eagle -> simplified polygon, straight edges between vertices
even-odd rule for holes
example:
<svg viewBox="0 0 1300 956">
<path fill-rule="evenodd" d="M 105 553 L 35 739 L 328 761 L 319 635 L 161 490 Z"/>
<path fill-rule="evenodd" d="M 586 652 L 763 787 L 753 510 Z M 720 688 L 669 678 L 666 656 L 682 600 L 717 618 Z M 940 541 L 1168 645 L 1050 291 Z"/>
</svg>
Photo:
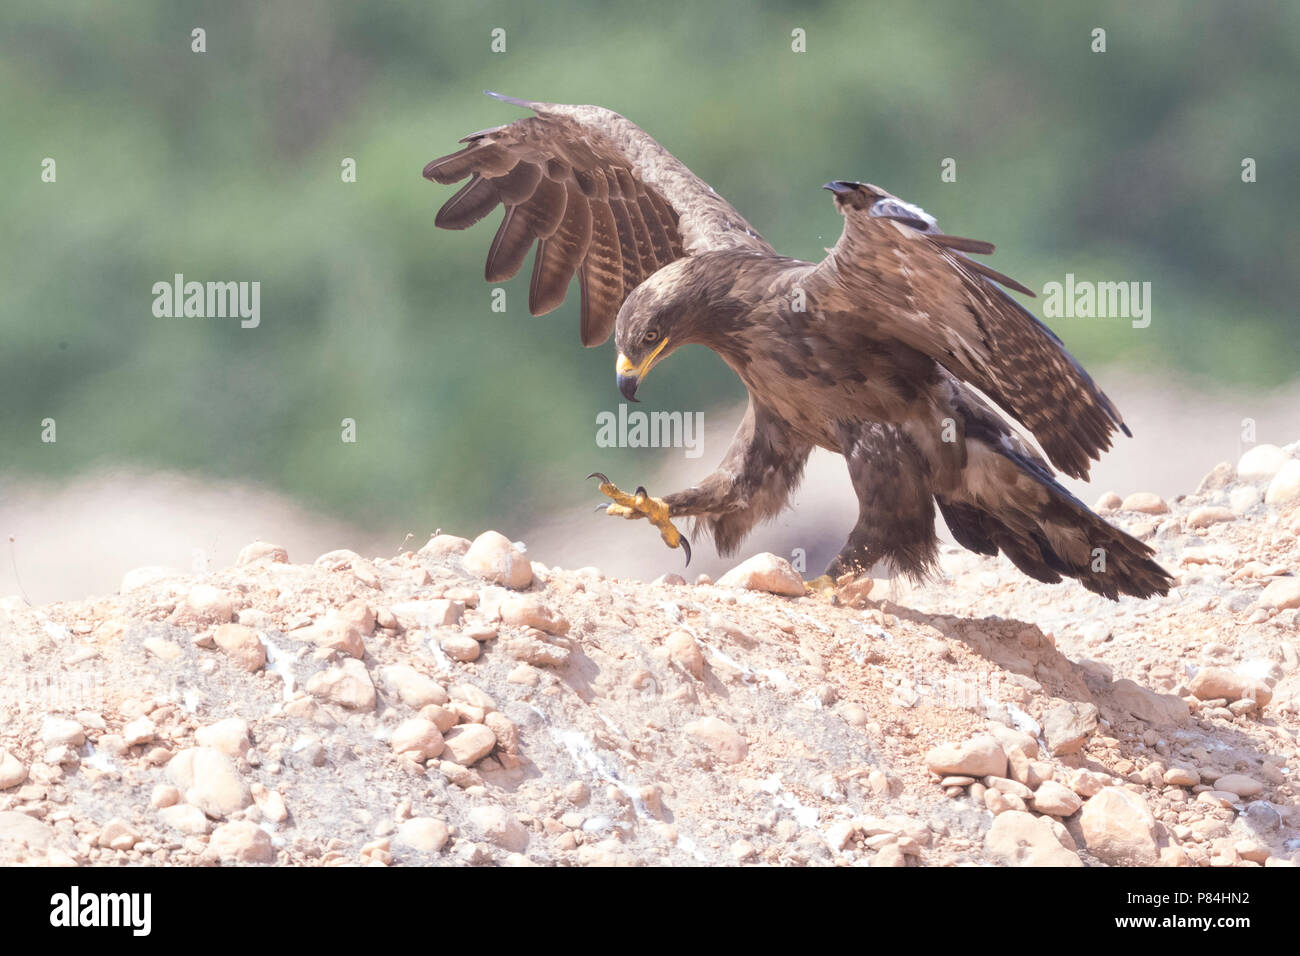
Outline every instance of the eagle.
<svg viewBox="0 0 1300 956">
<path fill-rule="evenodd" d="M 435 226 L 460 231 L 505 208 L 486 258 L 485 279 L 494 284 L 516 275 L 534 244 L 529 311 L 539 316 L 561 305 L 575 276 L 580 290 L 580 342 L 592 348 L 615 336 L 617 388 L 631 402 L 652 369 L 683 345 L 712 348 L 749 391 L 746 413 L 718 468 L 691 488 L 660 496 L 624 491 L 597 472 L 609 515 L 650 520 L 670 547 L 691 547 L 672 519 L 690 519 L 711 533 L 720 554 L 734 553 L 751 529 L 785 509 L 814 447 L 844 456 L 859 505 L 858 520 L 819 582 L 830 590 L 874 569 L 924 579 L 937 565 L 936 506 L 958 544 L 981 555 L 1003 554 L 1024 574 L 1050 584 L 1068 577 L 1103 597 L 1165 595 L 1173 582 L 1148 546 L 1105 522 L 1058 482 L 1052 469 L 1083 479 L 1117 430 L 1131 436 L 1115 406 L 1049 329 L 1007 293 L 1032 291 L 971 257 L 994 252 L 990 243 L 945 234 L 926 211 L 871 184 L 842 179 L 824 184 L 844 220 L 843 234 L 819 264 L 782 256 L 723 198 L 633 122 L 604 107 L 534 102 L 488 93 L 533 115 L 467 136 L 460 150 L 427 163 L 423 177 L 443 185 L 469 180 L 436 213 Z"/>
</svg>

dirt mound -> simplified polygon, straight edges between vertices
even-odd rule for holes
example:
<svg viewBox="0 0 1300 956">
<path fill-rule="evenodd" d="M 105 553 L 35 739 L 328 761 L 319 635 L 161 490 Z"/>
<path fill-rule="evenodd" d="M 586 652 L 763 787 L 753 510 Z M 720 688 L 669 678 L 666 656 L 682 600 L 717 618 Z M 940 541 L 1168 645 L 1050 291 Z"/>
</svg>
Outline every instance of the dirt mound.
<svg viewBox="0 0 1300 956">
<path fill-rule="evenodd" d="M 1002 563 L 948 550 L 940 577 L 917 589 L 886 581 L 831 596 L 781 597 L 795 572 L 771 555 L 733 586 L 610 579 L 597 570 L 546 567 L 491 531 L 471 542 L 445 535 L 389 560 L 336 550 L 302 566 L 271 544 L 251 544 L 227 570 L 194 574 L 138 568 L 111 598 L 29 607 L 14 597 L 0 602 L 0 863 L 573 864 L 751 863 L 902 866 L 965 863 L 1289 865 L 1300 846 L 1295 773 L 1300 706 L 1297 446 L 1288 446 L 1215 469 L 1196 493 L 1167 503 L 1150 494 L 1110 501 L 1110 519 L 1154 546 L 1179 583 L 1166 599 L 1106 603 L 1075 585 L 1041 586 Z"/>
</svg>

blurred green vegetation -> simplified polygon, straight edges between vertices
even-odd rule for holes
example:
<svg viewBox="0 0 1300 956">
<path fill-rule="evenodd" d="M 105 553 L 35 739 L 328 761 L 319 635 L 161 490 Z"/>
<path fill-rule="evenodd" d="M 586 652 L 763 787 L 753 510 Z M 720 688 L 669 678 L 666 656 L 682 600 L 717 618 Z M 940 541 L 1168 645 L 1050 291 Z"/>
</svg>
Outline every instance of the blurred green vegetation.
<svg viewBox="0 0 1300 956">
<path fill-rule="evenodd" d="M 867 179 L 926 207 L 948 232 L 996 241 L 995 266 L 1035 288 L 1065 277 L 1152 282 L 1153 324 L 1141 331 L 1118 319 L 1055 319 L 1052 324 L 1084 364 L 1131 363 L 1157 380 L 1184 374 L 1269 386 L 1296 374 L 1298 211 L 1300 5 L 1292 3 L 860 3 L 300 2 L 8 2 L 0 16 L 0 221 L 0 477 L 59 476 L 118 461 L 260 481 L 337 514 L 402 529 L 506 527 L 541 509 L 595 498 L 581 477 L 602 468 L 624 484 L 642 480 L 663 452 L 596 449 L 595 413 L 617 406 L 612 347 L 579 348 L 575 287 L 563 309 L 537 320 L 526 315 L 528 269 L 507 285 L 510 310 L 493 314 L 481 269 L 494 224 L 455 234 L 433 229 L 434 211 L 453 191 L 421 180 L 421 167 L 466 134 L 522 115 L 479 91 L 612 107 L 640 124 L 729 199 L 783 253 L 818 260 L 841 226 L 821 183 L 833 178 Z M 262 326 L 245 331 L 236 320 L 154 318 L 151 287 L 180 271 L 190 280 L 260 280 Z M 695 348 L 663 366 L 643 390 L 644 408 L 705 409 L 743 397 L 742 387 L 715 356 Z M 57 445 L 38 441 L 45 417 L 57 419 Z M 1090 30 L 1107 29 L 1107 53 L 1090 52 Z M 341 419 L 357 420 L 358 443 L 340 442 Z M 1242 184 L 1241 159 L 1257 160 L 1259 182 Z M 342 158 L 357 159 L 358 182 L 340 182 Z M 40 182 L 42 158 L 57 160 L 57 184 Z M 192 28 L 206 29 L 207 53 L 190 52 Z M 507 53 L 489 52 L 494 27 L 506 29 Z M 944 157 L 957 159 L 957 182 L 939 181 Z M 807 30 L 807 53 L 790 52 L 793 28 Z M 722 449 L 707 448 L 699 470 L 710 469 Z"/>
</svg>

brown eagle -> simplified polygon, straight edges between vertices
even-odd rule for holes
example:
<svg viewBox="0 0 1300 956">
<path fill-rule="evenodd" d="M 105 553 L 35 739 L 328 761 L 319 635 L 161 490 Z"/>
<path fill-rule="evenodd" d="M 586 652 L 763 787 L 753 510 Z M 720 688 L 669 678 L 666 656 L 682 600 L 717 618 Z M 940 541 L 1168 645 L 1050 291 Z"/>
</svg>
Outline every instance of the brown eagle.
<svg viewBox="0 0 1300 956">
<path fill-rule="evenodd" d="M 536 243 L 528 303 L 534 316 L 556 309 L 578 277 L 582 345 L 597 346 L 616 334 L 618 388 L 630 401 L 652 367 L 683 345 L 700 344 L 715 350 L 743 381 L 750 396 L 744 419 L 718 469 L 694 487 L 660 497 L 624 493 L 599 474 L 611 515 L 651 519 L 668 545 L 690 547 L 670 519 L 691 517 L 711 531 L 720 554 L 733 553 L 753 526 L 783 510 L 814 446 L 845 456 L 860 505 L 859 519 L 826 573 L 833 582 L 884 562 L 889 569 L 919 578 L 933 568 L 937 558 L 935 503 L 957 541 L 975 553 L 1006 556 L 1028 576 L 1050 583 L 1067 576 L 1106 598 L 1166 594 L 1172 581 L 1147 546 L 1103 521 L 1054 479 L 1050 466 L 989 401 L 1033 434 L 1052 466 L 1081 479 L 1117 430 L 1130 434 L 1117 410 L 1052 332 L 1002 290 L 1031 291 L 966 255 L 992 253 L 992 244 L 943 234 L 926 212 L 872 185 L 842 180 L 825 184 L 846 222 L 835 248 L 818 264 L 780 256 L 731 206 L 638 126 L 606 108 L 531 102 L 490 94 L 536 114 L 465 138 L 465 148 L 427 164 L 423 176 L 444 185 L 469 179 L 435 216 L 438 228 L 466 229 L 502 205 L 505 211 L 487 256 L 485 278 L 496 283 L 515 275 Z"/>
</svg>

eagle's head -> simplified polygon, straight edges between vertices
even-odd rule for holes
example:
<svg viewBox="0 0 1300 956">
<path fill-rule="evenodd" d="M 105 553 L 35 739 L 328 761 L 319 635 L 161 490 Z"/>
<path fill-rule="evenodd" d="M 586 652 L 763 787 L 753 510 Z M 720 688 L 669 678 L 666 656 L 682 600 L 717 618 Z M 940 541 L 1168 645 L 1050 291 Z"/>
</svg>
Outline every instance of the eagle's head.
<svg viewBox="0 0 1300 956">
<path fill-rule="evenodd" d="M 615 341 L 619 351 L 616 368 L 619 391 L 630 401 L 636 401 L 636 390 L 651 368 L 680 346 L 697 340 L 707 311 L 702 307 L 702 297 L 692 278 L 694 264 L 689 257 L 675 261 L 652 275 L 635 289 L 623 303 L 616 320 Z"/>
</svg>

